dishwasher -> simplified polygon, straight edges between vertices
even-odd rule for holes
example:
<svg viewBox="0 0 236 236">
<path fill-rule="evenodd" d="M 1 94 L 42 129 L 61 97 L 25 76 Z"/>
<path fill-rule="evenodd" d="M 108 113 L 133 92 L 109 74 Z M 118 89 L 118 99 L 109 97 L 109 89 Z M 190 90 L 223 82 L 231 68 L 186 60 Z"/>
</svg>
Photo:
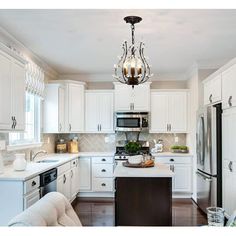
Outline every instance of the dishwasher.
<svg viewBox="0 0 236 236">
<path fill-rule="evenodd" d="M 57 169 L 55 168 L 52 169 L 47 171 L 41 174 L 40 175 L 40 198 L 41 198 L 45 195 L 50 192 L 57 191 Z"/>
</svg>

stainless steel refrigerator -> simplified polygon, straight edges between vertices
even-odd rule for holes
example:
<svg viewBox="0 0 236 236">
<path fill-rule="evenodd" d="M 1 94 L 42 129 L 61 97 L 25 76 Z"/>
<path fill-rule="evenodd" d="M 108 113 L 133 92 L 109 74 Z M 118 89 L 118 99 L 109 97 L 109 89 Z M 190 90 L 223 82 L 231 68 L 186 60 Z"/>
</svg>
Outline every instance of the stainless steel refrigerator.
<svg viewBox="0 0 236 236">
<path fill-rule="evenodd" d="M 197 176 L 197 203 L 200 209 L 206 213 L 206 208 L 210 206 L 222 206 L 222 119 L 221 121 L 222 113 L 221 104 L 206 106 L 198 112 L 197 122 L 196 149 L 197 147 L 197 170 L 196 174 Z"/>
</svg>

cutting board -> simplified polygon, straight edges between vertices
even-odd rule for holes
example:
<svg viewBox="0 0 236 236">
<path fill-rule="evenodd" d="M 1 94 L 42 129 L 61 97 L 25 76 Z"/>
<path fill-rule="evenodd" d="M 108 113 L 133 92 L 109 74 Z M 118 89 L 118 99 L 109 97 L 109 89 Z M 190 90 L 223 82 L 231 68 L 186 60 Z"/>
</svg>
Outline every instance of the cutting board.
<svg viewBox="0 0 236 236">
<path fill-rule="evenodd" d="M 145 165 L 144 163 L 136 164 L 130 164 L 128 161 L 126 162 L 121 163 L 124 165 L 122 166 L 133 168 L 145 168 L 154 167 L 155 166 L 154 162 L 152 165 Z"/>
</svg>

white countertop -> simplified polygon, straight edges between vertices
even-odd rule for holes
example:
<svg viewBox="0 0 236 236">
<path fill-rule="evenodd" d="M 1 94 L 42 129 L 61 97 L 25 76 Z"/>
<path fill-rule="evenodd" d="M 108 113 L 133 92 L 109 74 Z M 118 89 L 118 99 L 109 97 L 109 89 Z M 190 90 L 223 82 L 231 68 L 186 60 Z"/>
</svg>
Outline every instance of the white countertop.
<svg viewBox="0 0 236 236">
<path fill-rule="evenodd" d="M 28 162 L 27 165 L 26 170 L 22 171 L 16 171 L 13 169 L 13 165 L 9 165 L 4 167 L 4 171 L 0 176 L 0 181 L 25 181 L 34 177 L 46 171 L 57 167 L 78 157 L 83 157 L 104 156 L 114 156 L 114 152 L 80 152 L 76 154 L 64 153 L 66 154 L 48 154 L 41 157 L 35 159 L 35 161 L 41 160 L 43 159 L 58 160 L 58 162 L 44 163 Z"/>
<path fill-rule="evenodd" d="M 165 152 L 162 152 L 158 153 L 152 153 L 150 154 L 154 157 L 160 157 L 164 156 L 171 157 L 171 156 L 173 157 L 178 156 L 182 156 L 191 157 L 194 155 L 191 153 L 179 153 Z"/>
<path fill-rule="evenodd" d="M 136 168 L 124 167 L 121 162 L 120 164 L 117 165 L 114 172 L 114 177 L 173 177 L 174 175 L 174 174 L 169 168 L 167 165 L 159 163 L 156 163 L 154 167 L 144 168 Z"/>
</svg>

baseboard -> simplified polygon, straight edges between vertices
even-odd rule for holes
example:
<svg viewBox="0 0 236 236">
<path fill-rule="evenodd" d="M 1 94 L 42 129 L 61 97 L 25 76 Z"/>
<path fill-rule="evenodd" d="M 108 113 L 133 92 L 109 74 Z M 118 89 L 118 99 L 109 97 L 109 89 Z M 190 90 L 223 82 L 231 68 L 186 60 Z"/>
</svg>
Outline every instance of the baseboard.
<svg viewBox="0 0 236 236">
<path fill-rule="evenodd" d="M 191 199 L 192 198 L 192 194 L 190 193 L 173 193 L 172 196 L 172 198 L 187 198 Z"/>
<path fill-rule="evenodd" d="M 77 197 L 81 197 L 79 198 L 84 197 L 107 197 L 112 198 L 110 197 L 114 198 L 114 193 L 112 192 L 106 193 L 108 192 L 81 192 L 77 194 Z"/>
</svg>

